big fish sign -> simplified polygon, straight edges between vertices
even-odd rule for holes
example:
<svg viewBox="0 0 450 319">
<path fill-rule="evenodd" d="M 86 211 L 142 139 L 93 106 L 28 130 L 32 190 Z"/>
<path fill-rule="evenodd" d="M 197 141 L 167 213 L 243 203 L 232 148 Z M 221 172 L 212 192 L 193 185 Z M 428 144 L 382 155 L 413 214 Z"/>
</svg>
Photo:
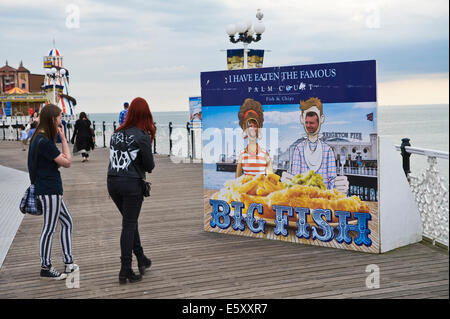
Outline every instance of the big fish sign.
<svg viewBox="0 0 450 319">
<path fill-rule="evenodd" d="M 361 61 L 298 66 L 207 72 L 201 73 L 202 105 L 202 128 L 204 175 L 204 227 L 206 231 L 248 236 L 377 253 L 379 252 L 378 191 L 378 182 L 376 61 Z"/>
</svg>

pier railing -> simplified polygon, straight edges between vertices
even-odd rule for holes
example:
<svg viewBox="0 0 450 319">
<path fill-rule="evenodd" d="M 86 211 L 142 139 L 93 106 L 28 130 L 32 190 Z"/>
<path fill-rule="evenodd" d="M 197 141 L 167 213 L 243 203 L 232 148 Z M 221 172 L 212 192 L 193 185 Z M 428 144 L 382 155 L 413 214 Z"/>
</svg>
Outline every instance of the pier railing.
<svg viewBox="0 0 450 319">
<path fill-rule="evenodd" d="M 434 244 L 443 245 L 449 248 L 449 191 L 444 179 L 437 168 L 438 158 L 444 160 L 449 160 L 449 153 L 440 151 L 411 147 L 409 139 L 404 138 L 401 145 L 396 145 L 396 149 L 401 152 L 403 160 L 403 168 L 408 179 L 410 186 L 415 197 L 422 220 L 423 232 L 423 236 Z M 412 174 L 410 168 L 410 155 L 427 156 L 428 167 L 424 171 L 417 174 Z"/>
<path fill-rule="evenodd" d="M 346 175 L 350 175 L 369 176 L 377 176 L 378 172 L 377 173 L 377 168 L 363 167 L 345 167 L 343 168 L 345 176 Z"/>
<path fill-rule="evenodd" d="M 169 155 L 182 158 L 195 159 L 201 159 L 201 128 L 192 128 L 189 122 L 184 125 L 170 123 L 156 123 L 157 128 L 156 135 L 153 144 L 153 150 L 155 154 Z M 9 118 L 0 122 L 0 140 L 20 140 L 20 127 L 28 124 L 29 117 L 21 117 Z M 92 121 L 92 126 L 94 130 L 96 139 L 96 147 L 109 147 L 110 137 L 119 125 L 115 122 L 109 123 L 104 121 L 100 122 L 96 121 Z M 76 119 L 68 118 L 66 121 L 65 129 L 66 137 L 69 142 L 73 134 L 74 126 Z"/>
</svg>

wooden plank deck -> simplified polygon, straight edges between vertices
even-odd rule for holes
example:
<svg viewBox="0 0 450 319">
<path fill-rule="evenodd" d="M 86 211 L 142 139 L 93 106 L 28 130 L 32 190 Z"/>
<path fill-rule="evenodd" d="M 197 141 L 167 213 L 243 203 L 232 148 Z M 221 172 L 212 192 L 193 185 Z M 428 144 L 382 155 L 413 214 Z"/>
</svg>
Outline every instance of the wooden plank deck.
<svg viewBox="0 0 450 319">
<path fill-rule="evenodd" d="M 64 185 L 64 198 L 74 219 L 73 246 L 75 261 L 80 267 L 80 288 L 68 289 L 64 281 L 43 281 L 39 279 L 39 255 L 38 244 L 43 221 L 40 217 L 25 216 L 0 271 L 0 298 L 234 298 L 449 298 L 449 258 L 446 250 L 419 243 L 379 255 L 298 244 L 205 232 L 203 228 L 203 207 L 202 164 L 173 164 L 167 156 L 156 156 L 156 168 L 150 177 L 153 184 L 152 196 L 144 201 L 139 222 L 139 227 L 144 249 L 153 262 L 152 268 L 140 283 L 119 285 L 118 274 L 120 263 L 119 241 L 121 226 L 120 215 L 108 196 L 106 187 L 107 149 L 94 150 L 88 163 L 81 163 L 80 158 L 75 156 L 71 169 L 61 169 Z M 20 148 L 19 142 L 0 142 L 0 165 L 26 171 L 26 157 Z M 380 289 L 366 288 L 366 266 L 376 264 L 380 270 Z M 63 269 L 58 228 L 53 241 L 52 260 L 56 269 Z"/>
</svg>

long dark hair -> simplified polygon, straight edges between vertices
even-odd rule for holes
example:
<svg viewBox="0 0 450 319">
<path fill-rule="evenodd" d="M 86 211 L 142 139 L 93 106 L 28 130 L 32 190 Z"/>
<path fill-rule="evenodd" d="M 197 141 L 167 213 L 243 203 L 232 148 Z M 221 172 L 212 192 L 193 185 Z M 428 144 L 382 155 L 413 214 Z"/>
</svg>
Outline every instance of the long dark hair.
<svg viewBox="0 0 450 319">
<path fill-rule="evenodd" d="M 148 133 L 151 137 L 151 143 L 155 139 L 156 127 L 154 122 L 153 117 L 148 104 L 145 99 L 137 96 L 131 103 L 128 109 L 125 122 L 114 131 L 117 132 L 134 126 L 143 130 Z"/>
<path fill-rule="evenodd" d="M 80 112 L 79 117 L 79 119 L 88 119 L 86 113 L 84 112 Z"/>
<path fill-rule="evenodd" d="M 40 113 L 40 118 L 39 123 L 31 139 L 31 142 L 38 133 L 42 133 L 45 137 L 54 142 L 56 142 L 57 128 L 55 120 L 61 113 L 61 109 L 57 106 L 53 104 L 46 104 L 42 109 Z"/>
</svg>

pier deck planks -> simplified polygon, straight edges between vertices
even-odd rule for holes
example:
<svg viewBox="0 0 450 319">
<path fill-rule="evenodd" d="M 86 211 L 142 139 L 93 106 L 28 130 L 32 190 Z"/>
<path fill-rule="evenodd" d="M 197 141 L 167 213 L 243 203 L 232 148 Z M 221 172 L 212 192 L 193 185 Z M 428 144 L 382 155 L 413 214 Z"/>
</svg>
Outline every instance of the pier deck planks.
<svg viewBox="0 0 450 319">
<path fill-rule="evenodd" d="M 74 219 L 73 250 L 75 261 L 80 267 L 80 288 L 68 289 L 64 282 L 39 280 L 39 239 L 42 228 L 42 218 L 25 215 L 0 272 L 0 298 L 289 298 L 449 298 L 449 260 L 447 251 L 424 243 L 414 244 L 380 255 L 222 234 L 204 232 L 203 227 L 203 209 L 202 164 L 175 164 L 166 156 L 156 154 L 156 168 L 150 176 L 152 183 L 152 196 L 144 201 L 139 222 L 139 228 L 145 253 L 152 259 L 153 266 L 140 283 L 119 285 L 120 250 L 119 243 L 121 224 L 120 215 L 107 194 L 106 177 L 108 150 L 101 148 L 92 152 L 89 163 L 81 163 L 80 157 L 74 157 L 71 169 L 62 169 L 65 201 Z M 20 150 L 20 142 L 0 142 L 0 165 L 26 171 L 26 155 Z M 368 264 L 377 264 L 380 269 L 380 289 L 367 289 L 365 283 L 368 275 L 365 271 Z M 58 227 L 53 242 L 52 259 L 55 267 L 62 271 L 62 261 Z M 137 267 L 135 259 L 132 266 Z"/>
</svg>

